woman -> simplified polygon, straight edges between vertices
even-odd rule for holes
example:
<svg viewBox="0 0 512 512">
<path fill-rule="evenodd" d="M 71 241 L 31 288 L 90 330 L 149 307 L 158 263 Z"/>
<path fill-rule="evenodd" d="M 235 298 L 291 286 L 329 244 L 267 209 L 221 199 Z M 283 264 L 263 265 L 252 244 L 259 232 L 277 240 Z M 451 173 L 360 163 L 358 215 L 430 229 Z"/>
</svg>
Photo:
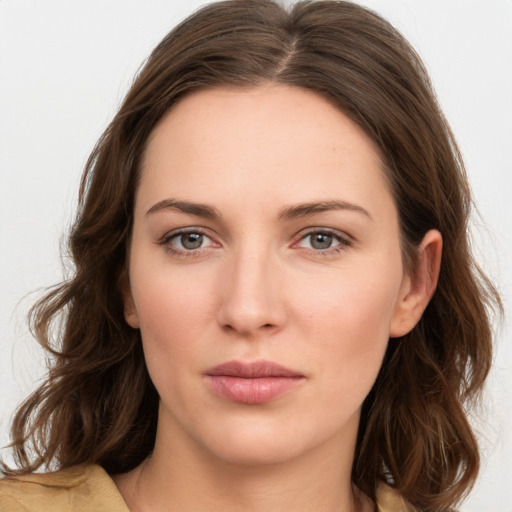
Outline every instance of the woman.
<svg viewBox="0 0 512 512">
<path fill-rule="evenodd" d="M 37 339 L 56 356 L 47 381 L 19 410 L 13 425 L 13 446 L 18 465 L 0 485 L 0 510 L 68 509 L 70 500 L 77 510 L 381 510 L 450 510 L 471 487 L 478 469 L 478 448 L 464 412 L 483 385 L 492 356 L 488 306 L 500 303 L 492 286 L 476 267 L 468 247 L 466 227 L 471 201 L 460 155 L 431 89 L 421 62 L 403 38 L 383 19 L 350 2 L 298 2 L 289 12 L 271 1 L 223 1 L 204 8 L 174 29 L 155 49 L 90 158 L 82 182 L 78 217 L 69 240 L 77 274 L 42 300 L 32 312 Z M 63 311 L 66 315 L 59 346 L 49 343 L 49 327 Z M 33 475 L 42 465 L 62 470 L 50 475 Z"/>
</svg>

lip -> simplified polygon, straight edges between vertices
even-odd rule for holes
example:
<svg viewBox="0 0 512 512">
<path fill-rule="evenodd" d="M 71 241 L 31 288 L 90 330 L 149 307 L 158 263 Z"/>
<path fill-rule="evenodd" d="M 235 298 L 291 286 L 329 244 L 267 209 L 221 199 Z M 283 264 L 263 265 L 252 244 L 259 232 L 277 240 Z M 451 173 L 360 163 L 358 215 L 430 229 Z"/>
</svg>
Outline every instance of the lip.
<svg viewBox="0 0 512 512">
<path fill-rule="evenodd" d="M 264 360 L 249 362 L 233 361 L 225 362 L 210 369 L 205 372 L 205 380 L 211 391 L 218 396 L 226 400 L 246 404 L 262 404 L 273 400 L 297 388 L 306 379 L 303 374 L 273 362 Z"/>
</svg>

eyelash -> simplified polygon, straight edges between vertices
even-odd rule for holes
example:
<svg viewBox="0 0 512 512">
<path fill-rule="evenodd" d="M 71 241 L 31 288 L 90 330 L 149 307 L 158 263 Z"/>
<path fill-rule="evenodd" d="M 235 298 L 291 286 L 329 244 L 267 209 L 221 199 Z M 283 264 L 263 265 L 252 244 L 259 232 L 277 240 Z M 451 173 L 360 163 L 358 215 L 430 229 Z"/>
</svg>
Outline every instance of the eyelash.
<svg viewBox="0 0 512 512">
<path fill-rule="evenodd" d="M 196 227 L 192 227 L 190 228 L 182 229 L 165 234 L 156 244 L 163 246 L 166 252 L 167 252 L 174 256 L 186 258 L 189 257 L 196 257 L 200 255 L 200 249 L 207 249 L 203 247 L 194 250 L 185 250 L 174 247 L 171 243 L 173 240 L 178 238 L 184 235 L 191 234 L 197 234 L 207 238 L 211 241 L 211 237 L 209 237 L 205 231 L 200 228 Z"/>
<path fill-rule="evenodd" d="M 324 249 L 316 249 L 302 248 L 311 255 L 325 257 L 334 256 L 351 247 L 353 242 L 352 238 L 348 235 L 332 229 L 318 227 L 320 228 L 310 228 L 300 236 L 299 240 L 292 245 L 296 246 L 301 242 L 314 235 L 327 235 L 332 236 L 334 240 L 338 242 L 338 245 Z"/>
<path fill-rule="evenodd" d="M 334 256 L 352 246 L 353 241 L 350 236 L 343 234 L 338 231 L 327 228 L 310 228 L 307 232 L 303 233 L 298 240 L 291 245 L 295 248 L 301 242 L 314 235 L 329 235 L 339 243 L 335 246 L 324 249 L 301 248 L 305 251 L 314 256 L 319 256 L 323 257 Z M 174 256 L 185 258 L 202 256 L 202 251 L 210 247 L 200 247 L 196 249 L 192 249 L 188 250 L 178 249 L 171 244 L 173 240 L 187 234 L 197 234 L 207 238 L 215 243 L 202 228 L 195 227 L 183 229 L 165 234 L 157 243 L 157 245 L 163 246 L 166 252 Z"/>
</svg>

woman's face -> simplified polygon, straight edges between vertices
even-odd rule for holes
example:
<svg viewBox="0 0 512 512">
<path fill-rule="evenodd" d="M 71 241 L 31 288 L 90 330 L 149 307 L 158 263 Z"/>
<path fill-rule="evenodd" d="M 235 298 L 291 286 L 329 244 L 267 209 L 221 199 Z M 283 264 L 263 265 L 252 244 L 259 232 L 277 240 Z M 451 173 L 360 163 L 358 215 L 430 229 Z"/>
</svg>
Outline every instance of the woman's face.
<svg viewBox="0 0 512 512">
<path fill-rule="evenodd" d="M 164 117 L 149 140 L 137 193 L 129 266 L 130 290 L 125 292 L 125 316 L 131 327 L 140 328 L 148 370 L 160 396 L 159 437 L 169 446 L 180 445 L 223 460 L 250 463 L 281 461 L 327 447 L 350 452 L 355 442 L 361 404 L 375 382 L 390 336 L 404 334 L 402 305 L 411 284 L 402 267 L 397 212 L 382 171 L 378 154 L 365 134 L 343 114 L 315 94 L 299 88 L 271 85 L 248 89 L 210 89 L 187 96 Z"/>
</svg>

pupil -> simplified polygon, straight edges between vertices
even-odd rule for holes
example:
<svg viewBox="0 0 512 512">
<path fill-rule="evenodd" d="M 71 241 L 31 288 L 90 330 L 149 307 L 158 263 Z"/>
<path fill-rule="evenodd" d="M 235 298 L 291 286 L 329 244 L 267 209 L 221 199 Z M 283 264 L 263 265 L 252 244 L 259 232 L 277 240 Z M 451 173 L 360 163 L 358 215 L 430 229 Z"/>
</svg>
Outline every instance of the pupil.
<svg viewBox="0 0 512 512">
<path fill-rule="evenodd" d="M 330 247 L 332 243 L 333 236 L 329 234 L 325 234 L 319 233 L 321 234 L 317 234 L 312 237 L 312 241 L 311 243 L 313 248 L 318 249 L 326 249 Z"/>
<path fill-rule="evenodd" d="M 190 234 L 185 234 L 181 236 L 181 242 L 184 248 L 192 250 L 201 247 L 203 239 L 203 235 L 196 233 L 188 233 Z"/>
</svg>

